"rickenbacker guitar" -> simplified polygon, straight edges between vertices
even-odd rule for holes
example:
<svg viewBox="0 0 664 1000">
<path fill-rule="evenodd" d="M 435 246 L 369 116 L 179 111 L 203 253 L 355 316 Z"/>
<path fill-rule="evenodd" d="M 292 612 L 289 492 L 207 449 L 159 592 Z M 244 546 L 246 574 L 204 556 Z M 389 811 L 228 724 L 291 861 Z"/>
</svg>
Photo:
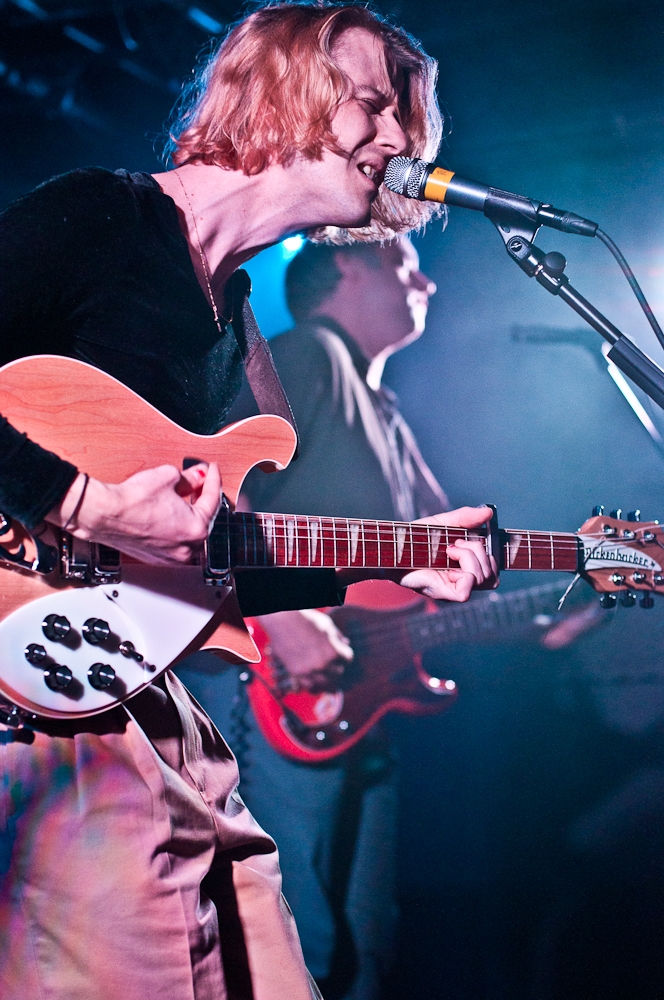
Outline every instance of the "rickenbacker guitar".
<svg viewBox="0 0 664 1000">
<path fill-rule="evenodd" d="M 318 763 L 335 758 L 353 747 L 389 711 L 418 716 L 437 714 L 453 704 L 458 693 L 455 681 L 427 673 L 422 664 L 424 652 L 452 643 L 482 642 L 513 639 L 524 634 L 541 632 L 551 624 L 566 586 L 559 581 L 504 593 L 492 591 L 464 604 L 444 603 L 438 606 L 388 581 L 371 580 L 349 586 L 344 606 L 328 610 L 336 625 L 350 639 L 355 655 L 353 661 L 345 666 L 342 679 L 317 691 L 298 690 L 282 664 L 272 654 L 269 637 L 257 619 L 246 619 L 263 659 L 245 672 L 249 701 L 264 738 L 282 755 L 301 762 Z M 589 613 L 603 613 L 595 604 Z"/>
<path fill-rule="evenodd" d="M 36 356 L 15 361 L 0 369 L 0 411 L 17 429 L 100 480 L 119 483 L 134 473 L 166 463 L 181 467 L 190 459 L 217 461 L 222 471 L 223 504 L 210 532 L 202 565 L 159 567 L 126 560 L 119 552 L 47 527 L 32 533 L 10 517 L 0 519 L 0 696 L 6 703 L 2 720 L 16 726 L 32 714 L 55 718 L 75 718 L 98 714 L 133 696 L 190 651 L 208 647 L 239 663 L 259 663 L 260 654 L 243 621 L 234 593 L 233 570 L 240 567 L 342 567 L 388 569 L 449 568 L 448 545 L 471 536 L 481 537 L 501 568 L 581 573 L 598 591 L 635 590 L 664 593 L 662 527 L 597 516 L 588 520 L 577 534 L 500 530 L 494 517 L 486 533 L 453 527 L 291 515 L 235 513 L 234 507 L 242 483 L 250 468 L 283 469 L 294 455 L 295 435 L 289 423 L 276 416 L 251 417 L 207 437 L 186 432 L 114 378 L 79 361 L 55 356 Z"/>
</svg>

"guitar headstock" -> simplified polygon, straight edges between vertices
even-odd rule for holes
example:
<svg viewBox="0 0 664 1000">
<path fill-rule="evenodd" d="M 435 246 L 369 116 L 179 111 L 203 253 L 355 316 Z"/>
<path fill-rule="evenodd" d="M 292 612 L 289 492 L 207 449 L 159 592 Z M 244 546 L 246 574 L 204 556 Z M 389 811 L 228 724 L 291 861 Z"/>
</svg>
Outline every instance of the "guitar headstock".
<svg viewBox="0 0 664 1000">
<path fill-rule="evenodd" d="M 664 594 L 664 527 L 657 522 L 640 522 L 636 511 L 626 520 L 619 519 L 620 511 L 612 511 L 610 516 L 604 515 L 601 510 L 583 524 L 576 534 L 583 546 L 583 575 L 597 592 L 608 593 L 623 591 L 643 591 Z M 644 597 L 645 607 L 651 606 Z"/>
</svg>

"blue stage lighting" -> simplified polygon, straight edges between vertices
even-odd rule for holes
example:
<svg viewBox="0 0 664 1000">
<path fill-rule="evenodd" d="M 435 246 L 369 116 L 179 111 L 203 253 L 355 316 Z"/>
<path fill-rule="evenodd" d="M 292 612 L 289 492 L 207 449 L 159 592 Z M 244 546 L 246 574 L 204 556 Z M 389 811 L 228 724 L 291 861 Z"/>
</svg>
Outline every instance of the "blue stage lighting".
<svg viewBox="0 0 664 1000">
<path fill-rule="evenodd" d="M 223 24 L 218 21 L 199 8 L 192 6 L 187 11 L 188 18 L 204 30 L 213 34 L 219 34 L 223 29 Z"/>
<path fill-rule="evenodd" d="M 289 237 L 282 242 L 282 253 L 284 260 L 289 260 L 297 254 L 304 244 L 304 238 L 300 235 L 294 235 L 296 236 Z"/>
</svg>

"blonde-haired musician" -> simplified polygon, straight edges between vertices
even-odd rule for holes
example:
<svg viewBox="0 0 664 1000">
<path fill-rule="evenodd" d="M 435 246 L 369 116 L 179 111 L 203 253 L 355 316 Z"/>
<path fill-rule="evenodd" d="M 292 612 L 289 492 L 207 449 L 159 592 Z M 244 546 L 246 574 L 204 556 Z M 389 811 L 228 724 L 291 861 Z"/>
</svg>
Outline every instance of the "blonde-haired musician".
<svg viewBox="0 0 664 1000">
<path fill-rule="evenodd" d="M 10 207 L 0 219 L 0 361 L 37 353 L 65 354 L 101 367 L 187 429 L 208 434 L 219 429 L 241 383 L 242 361 L 225 313 L 224 287 L 236 268 L 262 248 L 297 230 L 352 240 L 403 231 L 422 220 L 379 192 L 385 166 L 395 153 L 422 151 L 437 138 L 430 63 L 410 38 L 368 12 L 318 3 L 267 6 L 234 27 L 200 82 L 199 96 L 174 132 L 176 169 L 154 176 L 89 168 L 55 178 Z M 33 730 L 2 730 L 0 745 L 4 776 L 0 799 L 0 994 L 4 1000 L 221 1000 L 307 1000 L 312 994 L 292 917 L 281 897 L 276 849 L 238 798 L 236 762 L 210 722 L 169 672 L 124 706 L 92 720 L 68 724 L 37 721 Z M 154 564 L 186 563 L 197 557 L 219 502 L 219 468 L 160 466 L 115 485 L 98 481 L 27 439 L 6 422 L 0 424 L 0 510 L 34 528 L 44 519 Z M 290 57 L 281 28 L 297 20 L 296 36 L 308 39 L 311 93 L 326 94 L 326 127 L 321 134 L 306 100 L 291 118 L 278 95 L 291 84 L 264 57 L 272 32 L 283 68 Z M 410 573 L 404 582 L 437 597 L 464 600 L 494 572 L 481 544 L 467 541 L 450 550 L 459 569 Z M 335 604 L 348 578 L 326 571 L 286 588 L 275 581 L 263 611 Z M 236 79 L 235 98 L 249 102 L 229 132 L 215 87 L 227 72 Z M 466 508 L 443 518 L 470 527 L 486 521 L 489 511 Z M 237 84 L 239 69 L 263 96 L 259 106 Z M 289 155 L 284 159 L 275 150 L 290 135 Z M 274 132 L 278 105 L 282 104 L 282 132 Z M 255 140 L 256 156 L 244 159 Z"/>
</svg>

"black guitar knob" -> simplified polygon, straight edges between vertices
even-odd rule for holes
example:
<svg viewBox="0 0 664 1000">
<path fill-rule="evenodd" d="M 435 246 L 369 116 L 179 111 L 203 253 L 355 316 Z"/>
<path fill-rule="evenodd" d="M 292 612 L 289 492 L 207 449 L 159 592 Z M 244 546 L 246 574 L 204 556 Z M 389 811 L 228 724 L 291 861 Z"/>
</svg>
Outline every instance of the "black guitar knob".
<svg viewBox="0 0 664 1000">
<path fill-rule="evenodd" d="M 121 654 L 127 658 L 131 658 L 140 663 L 144 659 L 143 655 L 136 651 L 134 644 L 131 641 L 127 640 L 120 643 L 118 648 Z"/>
<path fill-rule="evenodd" d="M 624 592 L 620 599 L 621 605 L 625 607 L 633 607 L 636 603 L 636 594 L 632 591 L 628 591 L 630 590 Z"/>
<path fill-rule="evenodd" d="M 71 625 L 67 618 L 63 616 L 55 614 L 49 614 L 44 620 L 42 624 L 42 630 L 47 639 L 51 641 L 58 642 L 62 641 L 67 637 L 71 630 Z"/>
<path fill-rule="evenodd" d="M 47 686 L 54 691 L 61 691 L 67 688 L 71 684 L 73 677 L 71 670 L 67 667 L 63 665 L 55 665 L 51 668 L 44 671 L 44 679 Z"/>
<path fill-rule="evenodd" d="M 641 512 L 639 509 L 628 512 L 627 517 L 627 521 L 632 522 L 640 522 L 640 516 Z"/>
<path fill-rule="evenodd" d="M 41 664 L 47 658 L 47 652 L 43 645 L 35 643 L 31 643 L 24 649 L 24 654 L 27 661 L 31 664 L 36 666 Z"/>
<path fill-rule="evenodd" d="M 601 596 L 599 601 L 600 605 L 603 609 L 611 609 L 615 607 L 617 602 L 616 595 L 611 593 L 606 593 Z"/>
<path fill-rule="evenodd" d="M 622 514 L 622 509 L 618 508 L 611 511 L 609 516 L 612 518 L 616 519 L 620 519 Z"/>
<path fill-rule="evenodd" d="M 600 516 L 603 514 L 604 510 L 604 506 L 602 505 L 597 505 L 592 508 L 592 516 Z"/>
<path fill-rule="evenodd" d="M 647 609 L 651 609 L 654 607 L 655 603 L 653 596 L 649 593 L 645 593 L 641 599 L 639 603 L 641 608 Z"/>
<path fill-rule="evenodd" d="M 116 675 L 115 671 L 110 665 L 101 663 L 95 663 L 88 669 L 88 679 L 91 686 L 97 690 L 103 690 L 109 687 L 115 679 Z"/>
<path fill-rule="evenodd" d="M 107 622 L 98 618 L 89 618 L 84 623 L 82 627 L 83 638 L 89 643 L 93 645 L 97 645 L 106 641 L 110 635 L 110 629 Z"/>
</svg>

